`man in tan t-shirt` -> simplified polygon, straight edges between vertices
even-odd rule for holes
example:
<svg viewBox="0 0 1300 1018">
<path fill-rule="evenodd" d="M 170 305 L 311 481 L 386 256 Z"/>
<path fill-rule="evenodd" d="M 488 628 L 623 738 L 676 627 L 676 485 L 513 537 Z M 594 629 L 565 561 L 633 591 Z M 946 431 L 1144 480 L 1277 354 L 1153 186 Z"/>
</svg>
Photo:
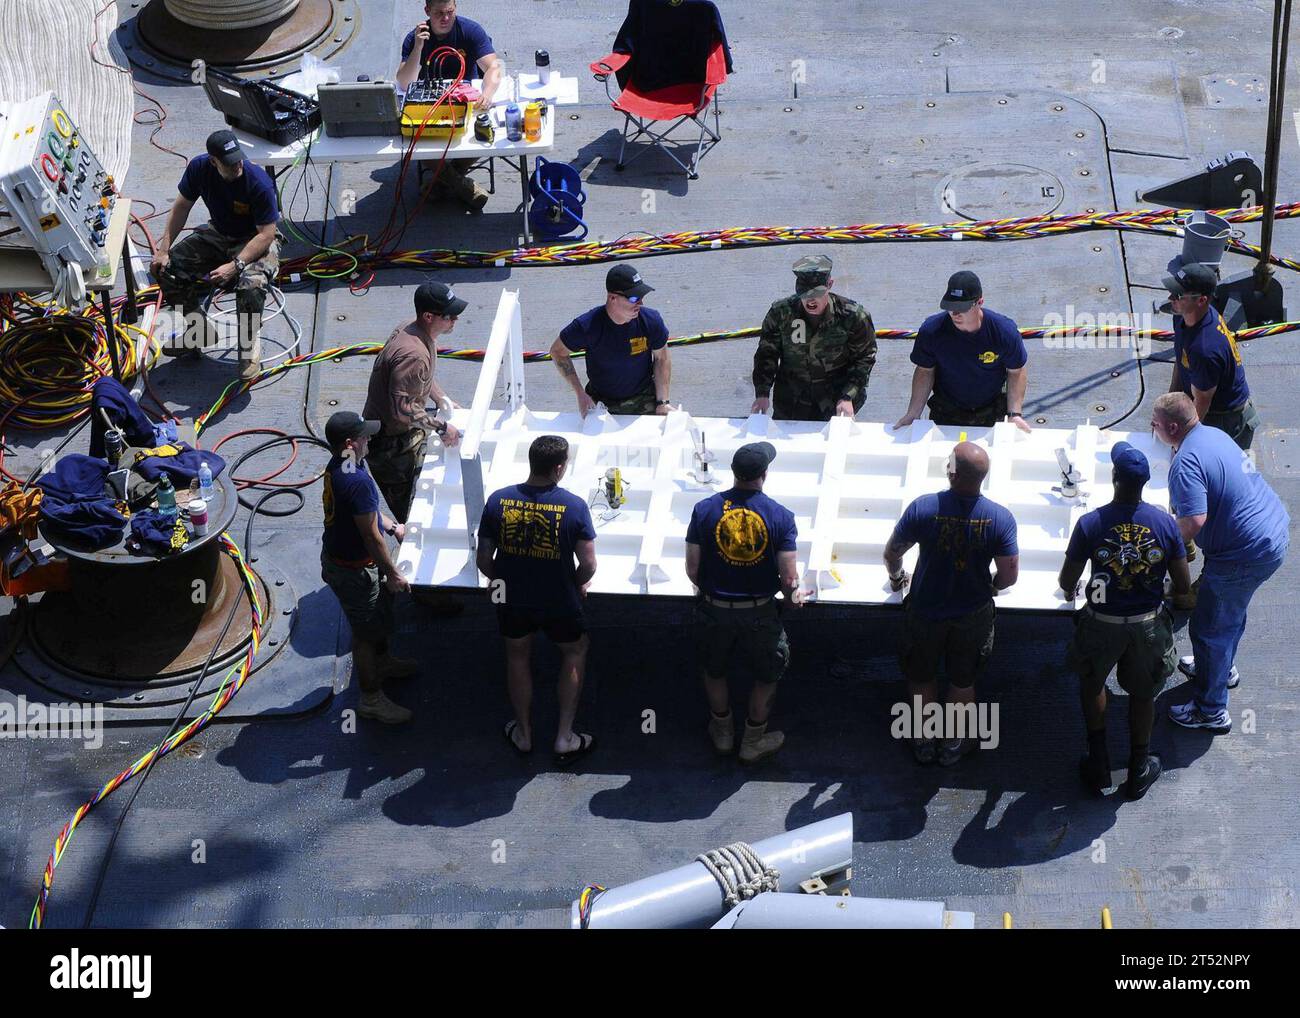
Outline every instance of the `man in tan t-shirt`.
<svg viewBox="0 0 1300 1018">
<path fill-rule="evenodd" d="M 432 400 L 443 415 L 460 406 L 449 398 L 435 378 L 438 337 L 453 331 L 457 318 L 468 306 L 444 283 L 425 283 L 416 290 L 414 300 L 417 318 L 394 331 L 372 365 L 363 418 L 382 421 L 382 431 L 370 441 L 367 465 L 396 521 L 406 523 L 414 485 L 421 470 L 429 431 L 436 433 L 447 448 L 456 446 L 461 435 L 453 425 L 430 415 L 425 402 Z"/>
</svg>

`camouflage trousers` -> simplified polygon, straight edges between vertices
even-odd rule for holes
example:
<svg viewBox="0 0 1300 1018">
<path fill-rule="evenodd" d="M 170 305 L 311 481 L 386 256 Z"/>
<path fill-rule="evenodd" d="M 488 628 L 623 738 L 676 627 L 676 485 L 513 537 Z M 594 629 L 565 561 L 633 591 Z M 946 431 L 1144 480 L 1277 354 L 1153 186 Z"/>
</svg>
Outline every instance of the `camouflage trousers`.
<svg viewBox="0 0 1300 1018">
<path fill-rule="evenodd" d="M 209 223 L 198 227 L 171 248 L 168 268 L 163 272 L 161 281 L 164 303 L 181 305 L 189 323 L 198 312 L 202 298 L 213 286 L 202 278 L 215 269 L 233 260 L 248 242 L 248 238 L 238 239 L 221 234 Z M 241 360 L 260 360 L 260 327 L 267 291 L 279 273 L 280 237 L 276 237 L 264 257 L 246 265 L 235 284 L 237 321 L 239 326 L 239 355 Z M 209 346 L 206 334 L 193 346 Z"/>
<path fill-rule="evenodd" d="M 971 409 L 963 407 L 943 394 L 936 387 L 928 402 L 931 422 L 941 426 L 989 427 L 1004 420 L 1008 412 L 1006 392 L 1001 392 L 994 401 L 979 408 Z"/>
<path fill-rule="evenodd" d="M 413 428 L 404 434 L 392 435 L 378 434 L 370 441 L 366 464 L 395 520 L 403 524 L 407 521 L 415 483 L 422 468 L 428 435 L 422 428 Z"/>
<path fill-rule="evenodd" d="M 802 398 L 783 391 L 779 383 L 773 390 L 772 408 L 773 420 L 813 421 L 829 421 L 836 413 L 841 389 L 818 389 L 804 390 Z M 855 413 L 860 410 L 865 401 L 865 393 L 861 393 L 853 402 Z"/>
<path fill-rule="evenodd" d="M 590 397 L 598 403 L 603 403 L 612 415 L 648 415 L 655 414 L 657 409 L 657 395 L 652 378 L 645 388 L 630 396 L 619 399 L 614 399 L 601 395 L 592 389 L 589 382 L 584 389 Z"/>
</svg>

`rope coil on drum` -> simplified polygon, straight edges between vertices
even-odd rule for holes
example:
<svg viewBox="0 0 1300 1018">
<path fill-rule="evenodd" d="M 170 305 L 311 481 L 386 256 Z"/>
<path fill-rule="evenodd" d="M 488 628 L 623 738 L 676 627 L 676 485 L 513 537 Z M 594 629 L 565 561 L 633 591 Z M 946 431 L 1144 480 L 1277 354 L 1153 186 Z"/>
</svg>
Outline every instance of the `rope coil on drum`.
<svg viewBox="0 0 1300 1018">
<path fill-rule="evenodd" d="M 225 30 L 251 28 L 263 25 L 284 17 L 299 6 L 300 0 L 223 0 L 164 0 L 164 5 L 169 13 L 179 20 L 194 27 Z"/>
<path fill-rule="evenodd" d="M 736 842 L 729 845 L 703 853 L 696 857 L 696 861 L 702 864 L 716 880 L 721 890 L 724 904 L 727 909 L 733 908 L 743 900 L 748 900 L 763 892 L 774 892 L 780 890 L 780 872 L 774 868 L 767 866 L 751 845 L 745 842 Z"/>
</svg>

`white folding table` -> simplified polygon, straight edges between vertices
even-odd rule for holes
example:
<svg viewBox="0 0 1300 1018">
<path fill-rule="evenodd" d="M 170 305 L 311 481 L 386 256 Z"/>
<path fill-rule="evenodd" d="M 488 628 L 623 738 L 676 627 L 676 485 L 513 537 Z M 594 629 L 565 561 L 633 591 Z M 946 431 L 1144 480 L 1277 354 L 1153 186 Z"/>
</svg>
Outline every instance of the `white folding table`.
<svg viewBox="0 0 1300 1018">
<path fill-rule="evenodd" d="M 519 171 L 521 186 L 522 235 L 526 246 L 532 241 L 527 217 L 530 200 L 528 158 L 553 150 L 557 115 L 555 104 L 573 102 L 577 91 L 559 86 L 568 79 L 556 79 L 555 99 L 547 99 L 539 141 L 508 141 L 504 124 L 504 103 L 498 102 L 491 108 L 497 138 L 490 145 L 474 138 L 472 124 L 468 125 L 448 147 L 445 139 L 421 139 L 414 146 L 412 160 L 442 158 L 445 149 L 447 159 L 468 159 L 480 162 L 502 159 Z M 333 163 L 396 163 L 402 158 L 411 139 L 401 136 L 330 137 L 321 129 L 312 138 L 281 145 L 235 130 L 247 159 L 266 167 L 274 174 L 275 168 L 291 165 L 310 151 L 312 160 Z M 526 101 L 535 95 L 541 98 L 548 88 L 524 81 L 522 92 Z M 328 209 L 336 206 L 336 177 L 331 173 Z"/>
</svg>

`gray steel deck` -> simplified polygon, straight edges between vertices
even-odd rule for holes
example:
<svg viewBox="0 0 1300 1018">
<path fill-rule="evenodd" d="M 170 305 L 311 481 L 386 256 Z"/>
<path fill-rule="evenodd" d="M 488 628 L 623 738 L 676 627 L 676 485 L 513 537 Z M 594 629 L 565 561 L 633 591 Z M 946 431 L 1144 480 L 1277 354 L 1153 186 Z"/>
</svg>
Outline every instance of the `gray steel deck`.
<svg viewBox="0 0 1300 1018">
<path fill-rule="evenodd" d="M 572 772 L 555 771 L 544 751 L 523 763 L 503 744 L 503 657 L 486 601 L 447 624 L 403 604 L 395 649 L 423 660 L 425 675 L 394 695 L 418 714 L 407 730 L 343 732 L 343 711 L 356 707 L 337 604 L 318 578 L 319 488 L 298 515 L 258 522 L 258 554 L 287 578 L 300 608 L 287 644 L 229 708 L 232 716 L 157 767 L 126 821 L 95 920 L 101 926 L 564 925 L 569 902 L 587 881 L 616 884 L 674 866 L 719 843 L 755 838 L 850 809 L 855 816 L 855 894 L 940 899 L 991 927 L 1009 910 L 1019 927 L 1092 926 L 1108 904 L 1119 927 L 1296 926 L 1300 682 L 1292 661 L 1297 566 L 1292 562 L 1255 598 L 1231 709 L 1238 727 L 1219 740 L 1158 724 L 1152 740 L 1167 772 L 1142 803 L 1082 798 L 1074 771 L 1084 737 L 1073 681 L 1061 664 L 1069 620 L 1003 616 L 982 698 L 1001 705 L 1001 745 L 948 770 L 919 768 L 889 733 L 889 705 L 903 698 L 892 613 L 811 607 L 789 625 L 794 658 L 774 713 L 788 748 L 754 772 L 712 757 L 690 654 L 685 604 L 609 599 L 592 606 L 593 646 L 580 721 L 602 744 Z M 804 11 L 766 0 L 721 3 L 738 71 L 722 90 L 724 139 L 689 183 L 654 153 L 616 175 L 618 119 L 583 68 L 606 51 L 624 11 L 616 0 L 462 1 L 460 13 L 487 24 L 509 68 L 529 64 L 537 46 L 581 80 L 583 105 L 563 110 L 555 156 L 586 171 L 593 236 L 736 225 L 940 221 L 944 180 L 976 163 L 955 196 L 996 216 L 1043 212 L 1040 180 L 1059 180 L 1060 212 L 1135 208 L 1134 191 L 1190 173 L 1234 148 L 1263 157 L 1264 106 L 1224 98 L 1218 78 L 1267 77 L 1271 3 L 1227 2 L 821 4 Z M 931 311 L 951 270 L 976 268 L 993 307 L 1032 327 L 1051 313 L 1149 311 L 1175 240 L 1095 233 L 1014 243 L 880 244 L 830 247 L 839 291 L 867 303 L 879 328 L 913 328 Z M 112 728 L 97 752 L 66 741 L 0 741 L 0 926 L 25 925 L 52 840 L 75 808 L 166 729 L 139 723 Z M 757 324 L 770 301 L 788 290 L 792 248 L 661 257 L 640 264 L 673 336 Z M 1120 419 L 1141 428 L 1153 397 L 1168 388 L 1167 346 L 1139 364 L 1124 350 L 1050 350 L 1031 344 L 1029 409 L 1055 427 Z M 528 349 L 546 348 L 565 321 L 601 300 L 605 266 L 442 272 L 471 303 L 451 339 L 460 346 L 483 344 L 501 285 L 520 289 Z M 1289 506 L 1300 506 L 1296 333 L 1244 345 L 1250 382 L 1268 430 L 1256 438 L 1263 468 Z M 382 338 L 406 316 L 421 273 L 384 270 L 363 297 L 341 288 L 291 288 L 290 307 L 314 349 Z M 361 407 L 370 359 L 357 358 L 284 377 L 235 402 L 206 435 L 265 424 L 301 431 L 304 412 L 318 429 L 335 407 Z M 674 397 L 702 415 L 740 414 L 748 404 L 752 339 L 679 349 L 674 355 Z M 482 218 L 436 203 L 410 228 L 404 247 L 513 247 L 517 181 L 504 174 Z M 79 925 L 111 827 L 128 793 L 117 792 L 82 825 L 56 875 L 47 924 Z M 372 0 L 344 73 L 387 72 L 416 4 Z M 164 361 L 151 379 L 177 413 L 192 417 L 214 402 L 233 367 L 210 360 L 198 365 Z M 152 84 L 172 112 L 162 142 L 195 153 L 216 121 L 199 89 Z M 893 422 L 904 410 L 910 371 L 906 343 L 884 342 L 863 416 Z M 165 208 L 182 168 L 137 129 L 126 192 Z M 337 167 L 359 202 L 343 229 L 372 232 L 388 216 L 393 170 Z M 548 363 L 528 367 L 529 405 L 559 409 L 571 399 Z M 539 742 L 553 726 L 555 653 L 537 655 Z M 52 435 L 9 432 L 11 469 L 31 468 Z M 1284 125 L 1280 201 L 1300 196 L 1296 135 Z M 441 361 L 447 391 L 468 404 L 478 365 Z M 0 696 L 39 695 L 17 659 L 0 672 Z M 1127 736 L 1123 695 L 1111 706 L 1111 752 L 1119 764 Z M 295 218 L 319 224 L 320 182 L 294 206 Z M 1295 256 L 1300 228 L 1279 223 L 1276 250 Z M 791 60 L 806 60 L 807 81 L 791 99 Z M 280 319 L 267 326 L 272 347 L 289 334 Z M 656 711 L 656 734 L 642 733 L 643 710 Z M 1298 307 L 1300 279 L 1280 274 Z M 1159 705 L 1183 698 L 1175 681 Z M 249 718 L 277 708 L 290 718 Z M 190 861 L 201 838 L 207 862 Z"/>
</svg>

